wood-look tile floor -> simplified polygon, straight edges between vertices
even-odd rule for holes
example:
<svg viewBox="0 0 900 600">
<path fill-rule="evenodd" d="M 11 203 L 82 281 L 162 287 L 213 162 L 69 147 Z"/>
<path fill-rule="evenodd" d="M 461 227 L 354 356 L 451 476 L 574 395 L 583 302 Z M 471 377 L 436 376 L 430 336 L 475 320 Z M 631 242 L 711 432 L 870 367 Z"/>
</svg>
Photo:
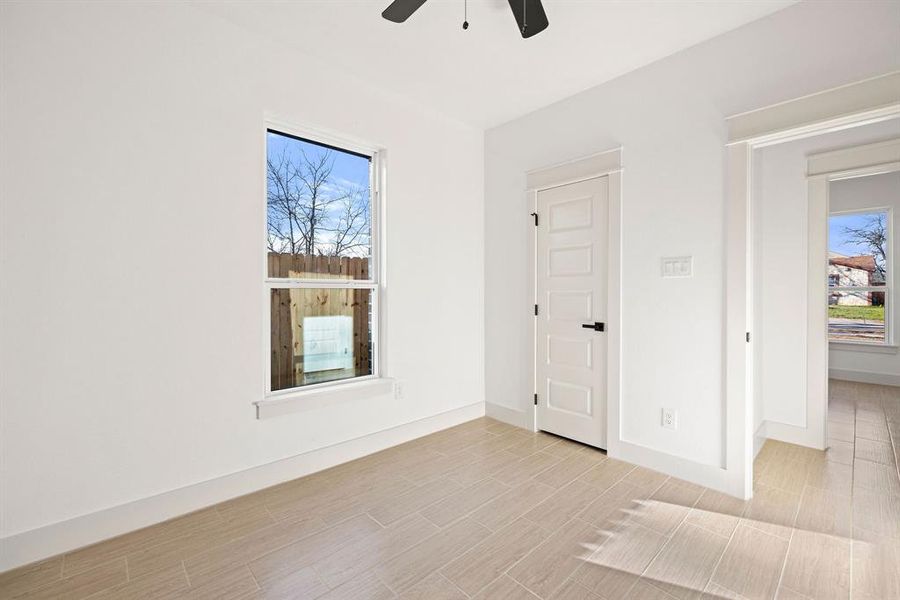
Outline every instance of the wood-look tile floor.
<svg viewBox="0 0 900 600">
<path fill-rule="evenodd" d="M 697 598 L 880 599 L 900 598 L 900 480 L 897 469 L 900 434 L 900 389 L 834 381 L 831 388 L 830 449 L 824 452 L 768 441 L 756 461 L 754 499 L 746 502 L 607 457 L 601 452 L 546 434 L 532 434 L 489 419 L 479 419 L 344 465 L 0 575 L 0 598 L 368 598 L 597 600 Z"/>
</svg>

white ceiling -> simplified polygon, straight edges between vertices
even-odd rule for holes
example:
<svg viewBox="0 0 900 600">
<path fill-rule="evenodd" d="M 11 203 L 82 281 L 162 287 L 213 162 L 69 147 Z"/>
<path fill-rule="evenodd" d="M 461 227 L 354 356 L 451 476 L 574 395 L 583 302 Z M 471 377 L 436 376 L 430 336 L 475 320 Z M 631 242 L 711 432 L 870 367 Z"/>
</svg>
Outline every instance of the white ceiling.
<svg viewBox="0 0 900 600">
<path fill-rule="evenodd" d="M 477 127 L 492 127 L 577 93 L 788 6 L 793 0 L 683 1 L 543 0 L 550 24 L 547 30 L 528 40 L 521 39 L 507 0 L 468 0 L 469 30 L 462 31 L 463 0 L 430 0 L 402 25 L 388 22 L 379 15 L 391 0 L 305 0 L 293 2 L 276 1 L 196 3 L 199 7 L 333 65 L 368 82 Z"/>
</svg>

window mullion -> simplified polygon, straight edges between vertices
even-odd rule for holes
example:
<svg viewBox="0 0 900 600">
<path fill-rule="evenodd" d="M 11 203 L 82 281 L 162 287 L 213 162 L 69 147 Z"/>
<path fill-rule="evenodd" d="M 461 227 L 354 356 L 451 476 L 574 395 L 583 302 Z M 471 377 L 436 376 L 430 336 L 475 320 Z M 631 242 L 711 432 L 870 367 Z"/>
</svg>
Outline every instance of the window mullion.
<svg viewBox="0 0 900 600">
<path fill-rule="evenodd" d="M 328 279 L 316 280 L 267 279 L 265 283 L 268 288 L 273 289 L 314 288 L 345 289 L 377 289 L 378 283 L 372 280 L 332 280 Z"/>
</svg>

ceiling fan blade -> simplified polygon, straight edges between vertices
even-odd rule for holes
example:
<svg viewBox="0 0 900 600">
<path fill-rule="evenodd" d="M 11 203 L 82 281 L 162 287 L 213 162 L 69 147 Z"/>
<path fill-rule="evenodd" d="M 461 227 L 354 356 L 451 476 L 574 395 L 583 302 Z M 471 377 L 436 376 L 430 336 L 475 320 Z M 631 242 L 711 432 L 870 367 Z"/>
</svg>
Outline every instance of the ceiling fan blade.
<svg viewBox="0 0 900 600">
<path fill-rule="evenodd" d="M 542 5 L 541 0 L 508 0 L 513 13 L 523 38 L 528 38 L 539 33 L 547 28 L 549 24 L 546 14 Z"/>
<path fill-rule="evenodd" d="M 404 22 L 417 10 L 424 4 L 426 0 L 394 0 L 382 13 L 383 18 L 396 23 L 400 23 Z"/>
</svg>

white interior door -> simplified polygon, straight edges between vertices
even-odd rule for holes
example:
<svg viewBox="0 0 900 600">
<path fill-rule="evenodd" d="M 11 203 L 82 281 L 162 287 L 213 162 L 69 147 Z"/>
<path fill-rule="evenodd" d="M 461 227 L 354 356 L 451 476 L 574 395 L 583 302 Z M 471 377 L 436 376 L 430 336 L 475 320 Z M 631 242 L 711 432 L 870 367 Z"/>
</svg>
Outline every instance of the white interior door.
<svg viewBox="0 0 900 600">
<path fill-rule="evenodd" d="M 606 424 L 607 414 L 606 381 L 607 336 L 605 332 L 608 276 L 608 176 L 539 191 L 536 196 L 538 220 L 536 243 L 536 361 L 537 425 L 539 429 L 602 448 L 606 448 Z"/>
</svg>

